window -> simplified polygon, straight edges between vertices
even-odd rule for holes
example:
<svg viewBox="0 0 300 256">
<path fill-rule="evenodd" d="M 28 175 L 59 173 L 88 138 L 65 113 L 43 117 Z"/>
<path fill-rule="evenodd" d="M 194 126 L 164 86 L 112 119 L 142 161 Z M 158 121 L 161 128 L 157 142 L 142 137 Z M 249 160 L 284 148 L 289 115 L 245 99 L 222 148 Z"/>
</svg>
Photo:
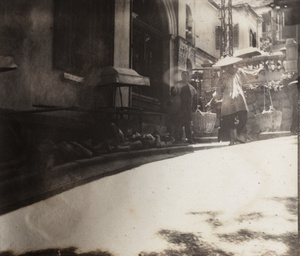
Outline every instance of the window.
<svg viewBox="0 0 300 256">
<path fill-rule="evenodd" d="M 239 45 L 239 24 L 235 24 L 237 25 L 234 25 L 233 30 L 233 47 L 238 47 Z"/>
<path fill-rule="evenodd" d="M 69 1 L 54 0 L 54 27 L 53 50 L 53 61 L 54 67 L 73 74 L 80 75 L 85 75 L 91 67 L 101 67 L 113 64 L 113 53 L 114 7 L 114 1 L 108 0 L 67 0 Z"/>
<path fill-rule="evenodd" d="M 256 47 L 256 33 L 254 32 L 250 29 L 249 35 L 250 43 L 249 41 L 249 46 Z"/>
<path fill-rule="evenodd" d="M 256 36 L 256 32 L 253 33 L 252 45 L 253 47 L 257 47 L 257 41 Z"/>
<path fill-rule="evenodd" d="M 187 4 L 186 6 L 186 39 L 189 43 L 193 44 L 193 22 L 192 13 L 190 8 Z"/>
<path fill-rule="evenodd" d="M 283 39 L 292 38 L 297 38 L 297 26 L 295 25 L 293 25 L 293 18 L 291 10 L 284 10 L 283 12 L 282 10 L 283 19 L 282 36 Z"/>
<path fill-rule="evenodd" d="M 263 20 L 262 25 L 262 32 L 268 32 L 269 30 L 270 25 L 271 21 L 271 11 L 270 11 L 266 13 L 263 13 L 262 16 Z"/>
<path fill-rule="evenodd" d="M 220 26 L 216 26 L 215 31 L 215 35 L 216 49 L 219 50 L 221 45 L 222 30 Z"/>
</svg>

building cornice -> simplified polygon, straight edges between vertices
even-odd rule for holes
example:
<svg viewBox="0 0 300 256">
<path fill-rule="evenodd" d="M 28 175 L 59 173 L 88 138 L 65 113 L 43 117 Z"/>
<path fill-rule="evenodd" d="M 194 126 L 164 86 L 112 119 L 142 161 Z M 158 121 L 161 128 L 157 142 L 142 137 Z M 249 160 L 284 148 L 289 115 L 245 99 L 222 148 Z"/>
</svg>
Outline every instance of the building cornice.
<svg viewBox="0 0 300 256">
<path fill-rule="evenodd" d="M 213 0 L 206 0 L 217 9 L 219 10 L 220 8 L 220 6 Z"/>
<path fill-rule="evenodd" d="M 203 50 L 197 47 L 195 48 L 197 52 L 199 52 L 204 56 L 206 56 L 204 57 L 214 62 L 217 61 L 217 58 Z"/>
<path fill-rule="evenodd" d="M 245 3 L 246 4 L 238 4 L 231 7 L 234 9 L 243 9 L 251 12 L 256 18 L 260 18 L 260 15 L 257 14 L 249 4 Z"/>
</svg>

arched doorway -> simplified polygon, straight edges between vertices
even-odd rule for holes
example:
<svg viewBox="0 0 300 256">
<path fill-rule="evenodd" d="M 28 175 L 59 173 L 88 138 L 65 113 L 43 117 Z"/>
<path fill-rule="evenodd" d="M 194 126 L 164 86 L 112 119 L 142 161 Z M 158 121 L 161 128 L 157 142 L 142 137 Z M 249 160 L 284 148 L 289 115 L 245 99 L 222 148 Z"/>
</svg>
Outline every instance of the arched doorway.
<svg viewBox="0 0 300 256">
<path fill-rule="evenodd" d="M 189 73 L 191 75 L 192 74 L 192 70 L 193 68 L 192 63 L 190 59 L 187 59 L 186 62 L 186 69 Z"/>
<path fill-rule="evenodd" d="M 137 88 L 133 89 L 136 93 L 158 99 L 162 99 L 164 88 L 163 75 L 169 67 L 170 58 L 169 54 L 168 20 L 163 1 L 155 0 L 133 0 L 132 5 L 132 26 L 131 49 L 131 65 L 133 69 L 142 75 L 150 78 L 150 87 L 144 88 Z"/>
<path fill-rule="evenodd" d="M 186 5 L 186 37 L 187 43 L 188 41 L 191 45 L 192 44 L 194 43 L 193 34 L 193 20 L 192 13 L 191 9 L 189 5 Z"/>
</svg>

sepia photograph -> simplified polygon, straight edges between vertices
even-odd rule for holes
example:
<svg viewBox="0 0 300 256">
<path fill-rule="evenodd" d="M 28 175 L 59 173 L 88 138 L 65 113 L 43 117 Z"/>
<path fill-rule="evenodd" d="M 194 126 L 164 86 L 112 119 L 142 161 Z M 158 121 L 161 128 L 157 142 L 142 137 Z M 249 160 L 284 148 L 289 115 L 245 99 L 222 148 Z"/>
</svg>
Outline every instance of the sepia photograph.
<svg viewBox="0 0 300 256">
<path fill-rule="evenodd" d="M 300 0 L 0 0 L 0 256 L 300 256 L 299 190 L 300 186 L 299 162 L 299 82 Z"/>
</svg>

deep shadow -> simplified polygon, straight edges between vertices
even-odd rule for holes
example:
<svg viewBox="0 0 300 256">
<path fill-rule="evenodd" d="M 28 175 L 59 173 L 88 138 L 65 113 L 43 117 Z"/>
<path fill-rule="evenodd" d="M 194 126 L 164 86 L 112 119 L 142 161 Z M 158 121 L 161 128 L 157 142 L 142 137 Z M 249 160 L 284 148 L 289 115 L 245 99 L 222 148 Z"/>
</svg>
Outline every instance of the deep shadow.
<svg viewBox="0 0 300 256">
<path fill-rule="evenodd" d="M 250 230 L 244 229 L 242 229 L 238 231 L 239 232 L 229 234 L 225 234 L 219 235 L 219 238 L 224 241 L 237 244 L 240 243 L 247 242 L 254 239 L 265 240 L 272 240 L 276 242 L 280 242 L 285 244 L 286 245 L 288 249 L 285 255 L 286 256 L 298 256 L 300 251 L 299 250 L 299 244 L 298 237 L 297 233 L 294 233 L 290 232 L 277 235 L 269 234 L 267 234 L 263 232 L 255 232 Z"/>
<path fill-rule="evenodd" d="M 20 254 L 16 254 L 10 251 L 0 252 L 0 256 L 113 256 L 113 254 L 109 253 L 110 252 L 100 251 L 100 250 L 83 253 L 78 253 L 76 252 L 77 248 L 75 247 L 70 247 L 68 248 L 54 248 L 27 252 Z"/>
<path fill-rule="evenodd" d="M 258 212 L 253 212 L 251 213 L 242 215 L 241 214 L 239 218 L 236 219 L 240 222 L 247 221 L 252 221 L 261 219 L 265 216 L 262 213 Z"/>
<path fill-rule="evenodd" d="M 21 179 L 12 186 L 9 181 L 6 186 L 0 185 L 0 215 L 2 215 L 21 208 L 49 198 L 74 188 L 96 180 L 115 175 L 138 167 L 144 164 L 167 159 L 190 153 L 189 150 L 185 152 L 168 152 L 160 154 L 142 153 L 138 155 L 133 154 L 131 158 L 127 152 L 123 152 L 114 157 L 115 154 L 105 155 L 105 157 L 101 163 L 91 163 L 90 165 L 82 166 L 78 165 L 77 167 L 71 166 L 60 171 L 59 169 L 52 177 L 49 173 L 40 171 L 36 172 L 31 176 L 26 176 L 26 179 Z M 67 180 L 67 182 L 58 186 L 55 183 L 55 178 L 59 177 L 62 182 L 65 176 L 69 176 L 71 172 L 75 179 L 71 182 Z M 124 164 L 116 167 L 114 163 L 119 160 L 124 160 Z M 112 168 L 108 168 L 111 163 Z M 103 169 L 108 169 L 104 173 Z"/>
<path fill-rule="evenodd" d="M 254 239 L 258 239 L 262 237 L 263 233 L 258 232 L 254 232 L 246 229 L 240 229 L 242 230 L 238 230 L 236 233 L 224 234 L 218 235 L 221 240 L 224 241 L 237 244 L 240 243 L 249 241 Z"/>
<path fill-rule="evenodd" d="M 298 201 L 297 197 L 273 197 L 272 200 L 284 203 L 287 211 L 291 214 L 294 215 L 298 216 Z"/>
<path fill-rule="evenodd" d="M 208 211 L 204 212 L 190 212 L 187 214 L 198 215 L 207 215 L 210 217 L 206 219 L 206 223 L 207 221 L 213 228 L 217 228 L 218 227 L 223 226 L 223 223 L 216 217 L 221 214 L 221 212 L 213 211 Z"/>
<path fill-rule="evenodd" d="M 207 243 L 202 240 L 200 235 L 196 235 L 192 233 L 185 233 L 177 231 L 169 230 L 163 230 L 158 231 L 158 235 L 163 237 L 167 241 L 179 249 L 168 249 L 161 252 L 141 252 L 138 256 L 180 256 L 184 255 L 193 256 L 213 256 L 217 255 L 222 256 L 231 256 L 234 254 L 224 252 L 224 251 L 214 247 Z"/>
<path fill-rule="evenodd" d="M 217 228 L 218 227 L 223 226 L 223 223 L 218 219 L 210 218 L 205 221 L 208 222 L 213 228 Z"/>
<path fill-rule="evenodd" d="M 198 215 L 209 215 L 213 218 L 214 218 L 219 215 L 221 214 L 221 212 L 215 211 L 206 211 L 204 212 L 190 212 L 187 214 Z"/>
</svg>

